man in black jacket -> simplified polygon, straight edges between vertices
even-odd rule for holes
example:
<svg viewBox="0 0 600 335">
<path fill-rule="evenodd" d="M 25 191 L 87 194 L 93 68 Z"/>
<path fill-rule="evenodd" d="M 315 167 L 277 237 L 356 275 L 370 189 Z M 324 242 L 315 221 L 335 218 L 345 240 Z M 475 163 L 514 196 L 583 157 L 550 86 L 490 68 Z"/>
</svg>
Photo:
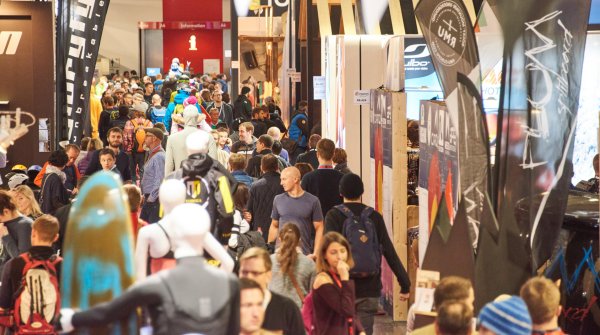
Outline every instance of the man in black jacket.
<svg viewBox="0 0 600 335">
<path fill-rule="evenodd" d="M 209 106 L 208 111 L 213 107 L 217 108 L 219 112 L 219 119 L 226 123 L 229 129 L 231 129 L 234 118 L 233 117 L 233 111 L 231 106 L 223 101 L 222 96 L 223 92 L 215 90 L 212 94 L 212 100 L 213 100 Z"/>
<path fill-rule="evenodd" d="M 251 91 L 249 87 L 243 87 L 240 94 L 234 103 L 233 112 L 233 118 L 236 119 L 241 118 L 245 121 L 250 121 L 252 114 L 252 105 L 248 97 Z"/>
<path fill-rule="evenodd" d="M 317 134 L 314 134 L 310 136 L 308 143 L 309 145 L 309 150 L 299 155 L 297 159 L 294 163 L 310 163 L 314 170 L 318 169 L 319 163 L 317 156 L 317 151 L 316 147 L 318 142 L 321 140 L 321 136 Z"/>
<path fill-rule="evenodd" d="M 281 184 L 278 162 L 278 159 L 273 155 L 268 154 L 261 158 L 261 170 L 263 174 L 261 178 L 253 184 L 249 191 L 249 197 L 247 207 L 248 212 L 251 216 L 251 222 L 252 230 L 257 230 L 261 232 L 266 241 L 268 237 L 269 228 L 271 224 L 271 215 L 273 203 L 275 196 L 284 192 L 284 190 Z"/>
<path fill-rule="evenodd" d="M 256 155 L 249 159 L 247 165 L 246 169 L 246 173 L 252 177 L 256 178 L 260 177 L 262 173 L 261 168 L 261 161 L 263 156 L 270 154 L 272 154 L 272 149 L 274 142 L 273 138 L 269 135 L 266 134 L 259 137 L 256 143 Z M 286 163 L 283 159 L 278 157 L 278 162 L 279 170 L 282 171 L 286 167 L 287 167 Z"/>
<path fill-rule="evenodd" d="M 376 275 L 358 278 L 351 278 L 355 281 L 356 304 L 356 310 L 366 333 L 370 335 L 373 331 L 374 317 L 377 311 L 382 287 L 381 280 L 381 271 Z M 370 219 L 374 224 L 381 252 L 385 258 L 389 266 L 399 282 L 401 289 L 400 300 L 404 301 L 408 299 L 411 285 L 408 275 L 398 256 L 390 239 L 382 215 L 373 209 Z M 362 181 L 358 175 L 350 173 L 341 178 L 339 189 L 344 201 L 344 205 L 352 211 L 356 216 L 360 216 L 362 212 L 367 206 L 361 203 L 360 199 L 364 191 L 364 187 Z M 341 211 L 336 208 L 332 208 L 327 214 L 325 218 L 325 232 L 333 231 L 343 234 L 346 217 Z"/>
<path fill-rule="evenodd" d="M 68 155 L 62 150 L 58 150 L 51 153 L 45 173 L 42 180 L 40 195 L 40 206 L 43 213 L 48 214 L 53 214 L 60 207 L 68 203 L 69 201 L 70 194 L 64 185 L 67 178 L 63 170 L 68 161 Z"/>
<path fill-rule="evenodd" d="M 129 158 L 125 152 L 120 149 L 123 142 L 123 131 L 117 127 L 113 127 L 108 132 L 108 136 L 109 148 L 115 152 L 117 169 L 118 169 L 124 183 L 131 183 L 132 177 L 130 167 Z M 90 175 L 102 169 L 100 163 L 99 154 L 100 150 L 96 150 L 91 156 L 89 165 L 85 172 L 86 175 Z"/>
</svg>

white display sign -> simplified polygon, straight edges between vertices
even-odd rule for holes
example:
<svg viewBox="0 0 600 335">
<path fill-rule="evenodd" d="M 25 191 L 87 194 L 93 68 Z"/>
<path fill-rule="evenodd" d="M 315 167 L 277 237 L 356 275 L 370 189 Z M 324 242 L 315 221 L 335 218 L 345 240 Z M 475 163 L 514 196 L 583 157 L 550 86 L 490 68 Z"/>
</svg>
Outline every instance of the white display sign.
<svg viewBox="0 0 600 335">
<path fill-rule="evenodd" d="M 370 90 L 355 90 L 354 93 L 354 104 L 361 105 L 369 105 L 370 103 Z"/>
<path fill-rule="evenodd" d="M 231 58 L 232 52 L 231 50 L 226 50 L 228 49 L 224 50 L 224 57 L 227 58 Z"/>
<path fill-rule="evenodd" d="M 220 60 L 218 59 L 204 59 L 203 62 L 203 72 L 206 73 L 220 73 Z"/>
<path fill-rule="evenodd" d="M 313 93 L 314 91 L 313 98 L 315 100 L 326 100 L 326 77 L 324 76 L 313 76 Z"/>
<path fill-rule="evenodd" d="M 301 82 L 301 73 L 299 72 L 292 72 L 294 73 L 290 73 L 290 77 L 292 82 Z"/>
<path fill-rule="evenodd" d="M 231 61 L 231 68 L 234 69 L 239 69 L 239 61 Z"/>
</svg>

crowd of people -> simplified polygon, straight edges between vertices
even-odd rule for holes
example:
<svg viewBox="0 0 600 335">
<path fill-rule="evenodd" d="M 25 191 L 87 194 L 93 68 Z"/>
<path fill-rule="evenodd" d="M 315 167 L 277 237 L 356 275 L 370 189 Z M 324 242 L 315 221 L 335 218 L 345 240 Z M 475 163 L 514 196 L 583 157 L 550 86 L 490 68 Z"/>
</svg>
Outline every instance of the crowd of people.
<svg viewBox="0 0 600 335">
<path fill-rule="evenodd" d="M 287 126 L 282 121 L 279 108 L 271 97 L 266 97 L 260 105 L 250 86 L 244 86 L 234 103 L 230 104 L 225 75 L 169 78 L 127 75 L 97 78 L 91 95 L 100 101 L 102 111 L 91 115 L 92 135 L 82 140 L 81 145 L 69 144 L 51 153 L 46 163 L 29 167 L 15 165 L 7 177 L 9 190 L 0 190 L 0 231 L 2 235 L 0 307 L 6 311 L 13 310 L 23 288 L 22 275 L 33 258 L 53 267 L 60 252 L 70 210 L 86 180 L 99 171 L 110 171 L 120 177 L 129 200 L 134 236 L 141 228 L 161 223 L 161 199 L 158 191 L 166 179 L 182 180 L 189 185 L 188 202 L 207 204 L 212 233 L 235 262 L 239 283 L 239 334 L 372 334 L 382 289 L 381 270 L 383 257 L 400 285 L 400 300 L 408 300 L 411 283 L 390 239 L 382 215 L 360 201 L 365 189 L 361 178 L 349 170 L 346 151 L 331 140 L 320 136 L 318 127 L 309 130 L 308 103 L 300 101 Z M 487 305 L 479 314 L 480 334 L 524 334 L 533 331 L 555 331 L 557 308 L 553 286 L 539 278 L 524 286 L 521 298 L 513 297 Z M 436 290 L 437 321 L 429 329 L 415 329 L 414 334 L 470 334 L 474 328 L 471 284 L 462 278 L 444 278 Z M 153 326 L 158 334 L 173 334 L 167 325 Z M 192 278 L 200 285 L 212 285 L 199 278 Z M 161 270 L 151 265 L 149 273 Z"/>
</svg>

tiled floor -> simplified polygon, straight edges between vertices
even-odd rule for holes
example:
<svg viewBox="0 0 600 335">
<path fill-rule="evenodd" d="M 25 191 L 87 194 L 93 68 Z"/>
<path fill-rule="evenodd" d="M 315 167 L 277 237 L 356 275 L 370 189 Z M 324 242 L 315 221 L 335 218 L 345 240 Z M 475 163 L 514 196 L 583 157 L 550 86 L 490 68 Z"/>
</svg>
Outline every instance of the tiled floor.
<svg viewBox="0 0 600 335">
<path fill-rule="evenodd" d="M 406 333 L 406 322 L 395 322 L 391 320 L 391 318 L 386 315 L 378 316 L 375 318 L 374 335 L 401 335 Z"/>
</svg>

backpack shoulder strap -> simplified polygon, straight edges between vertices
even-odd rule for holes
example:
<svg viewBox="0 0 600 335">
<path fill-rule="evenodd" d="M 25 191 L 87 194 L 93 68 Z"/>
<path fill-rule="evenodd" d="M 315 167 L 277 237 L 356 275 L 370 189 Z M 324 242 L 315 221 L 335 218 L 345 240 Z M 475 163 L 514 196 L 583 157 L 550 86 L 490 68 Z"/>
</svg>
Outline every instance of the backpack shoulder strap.
<svg viewBox="0 0 600 335">
<path fill-rule="evenodd" d="M 345 205 L 344 204 L 340 204 L 333 207 L 335 208 L 344 214 L 347 218 L 351 218 L 355 216 L 353 212 Z"/>
<path fill-rule="evenodd" d="M 369 206 L 367 206 L 362 210 L 361 215 L 361 220 L 365 220 L 368 219 L 373 212 L 375 210 L 371 207 Z"/>
</svg>

